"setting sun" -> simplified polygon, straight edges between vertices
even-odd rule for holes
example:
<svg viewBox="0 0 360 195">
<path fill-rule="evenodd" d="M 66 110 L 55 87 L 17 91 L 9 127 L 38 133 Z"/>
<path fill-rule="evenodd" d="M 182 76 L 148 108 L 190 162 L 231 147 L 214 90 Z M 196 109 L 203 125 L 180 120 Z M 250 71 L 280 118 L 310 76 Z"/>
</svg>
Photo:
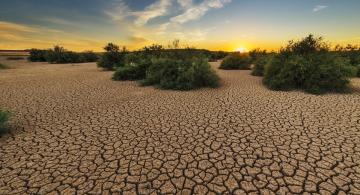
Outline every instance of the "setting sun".
<svg viewBox="0 0 360 195">
<path fill-rule="evenodd" d="M 244 53 L 248 52 L 248 49 L 244 47 L 240 47 L 236 49 L 236 52 Z"/>
</svg>

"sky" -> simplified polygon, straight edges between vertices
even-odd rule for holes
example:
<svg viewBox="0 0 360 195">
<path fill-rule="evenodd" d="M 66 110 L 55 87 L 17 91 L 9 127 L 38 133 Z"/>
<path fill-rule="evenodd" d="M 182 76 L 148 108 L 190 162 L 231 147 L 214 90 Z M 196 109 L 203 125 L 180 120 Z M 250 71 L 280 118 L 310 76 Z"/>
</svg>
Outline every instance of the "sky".
<svg viewBox="0 0 360 195">
<path fill-rule="evenodd" d="M 236 51 L 240 48 L 252 49 L 259 48 L 275 51 L 292 39 L 299 39 L 311 33 L 317 36 L 322 36 L 329 42 L 333 44 L 360 44 L 360 0 L 0 0 L 0 49 L 14 49 L 49 48 L 55 45 L 61 45 L 70 50 L 78 51 L 91 50 L 100 52 L 106 43 L 112 42 L 132 50 L 155 43 L 167 45 L 174 39 L 179 39 L 181 45 L 214 50 Z"/>
</svg>

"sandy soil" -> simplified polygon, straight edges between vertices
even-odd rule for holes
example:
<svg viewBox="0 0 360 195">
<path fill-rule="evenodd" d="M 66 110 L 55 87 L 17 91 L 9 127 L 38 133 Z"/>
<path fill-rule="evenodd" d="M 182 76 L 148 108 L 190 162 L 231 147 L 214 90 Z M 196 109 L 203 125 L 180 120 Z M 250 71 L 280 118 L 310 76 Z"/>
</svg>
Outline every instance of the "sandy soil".
<svg viewBox="0 0 360 195">
<path fill-rule="evenodd" d="M 135 82 L 115 82 L 110 79 L 112 73 L 98 70 L 94 63 L 78 65 L 51 65 L 44 63 L 28 63 L 24 61 L 7 62 L 16 69 L 0 70 L 0 106 L 9 109 L 15 114 L 11 122 L 15 130 L 11 135 L 6 135 L 0 139 L 0 194 L 104 194 L 122 192 L 130 194 L 169 193 L 189 194 L 222 193 L 243 194 L 247 192 L 268 194 L 321 193 L 360 194 L 360 93 L 315 96 L 301 92 L 276 92 L 268 90 L 261 84 L 261 78 L 249 76 L 249 71 L 218 71 L 223 81 L 222 87 L 215 89 L 205 89 L 189 92 L 163 91 L 148 87 L 138 87 Z M 355 89 L 360 89 L 359 79 L 353 79 Z"/>
</svg>

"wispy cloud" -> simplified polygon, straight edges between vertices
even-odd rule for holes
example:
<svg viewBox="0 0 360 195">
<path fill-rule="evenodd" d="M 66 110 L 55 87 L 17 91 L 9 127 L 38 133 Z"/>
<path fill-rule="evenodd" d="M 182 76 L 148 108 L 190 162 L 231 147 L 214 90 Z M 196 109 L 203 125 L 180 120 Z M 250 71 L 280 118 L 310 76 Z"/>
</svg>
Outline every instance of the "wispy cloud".
<svg viewBox="0 0 360 195">
<path fill-rule="evenodd" d="M 323 10 L 329 7 L 325 5 L 318 5 L 313 8 L 313 12 L 318 12 Z"/>
<path fill-rule="evenodd" d="M 30 27 L 26 25 L 24 25 L 13 23 L 2 21 L 0 21 L 0 32 L 10 31 L 11 32 L 26 32 L 28 33 L 37 32 L 37 29 L 32 27 Z"/>
<path fill-rule="evenodd" d="M 118 21 L 125 20 L 131 18 L 133 19 L 135 25 L 140 26 L 142 26 L 146 24 L 152 19 L 168 14 L 169 9 L 171 5 L 172 0 L 159 0 L 148 6 L 143 9 L 145 10 L 138 11 L 134 11 L 130 9 L 124 0 L 115 0 L 113 3 L 113 7 L 110 11 L 106 11 L 106 14 L 112 18 L 114 20 Z"/>
<path fill-rule="evenodd" d="M 74 22 L 66 20 L 60 18 L 50 17 L 45 17 L 47 18 L 43 18 L 39 19 L 39 20 L 47 22 L 54 24 L 60 25 L 71 26 L 77 26 L 79 25 Z"/>
<path fill-rule="evenodd" d="M 105 15 L 106 14 L 113 20 L 117 21 L 121 21 L 125 19 L 129 16 L 131 11 L 130 9 L 125 2 L 126 1 L 120 0 L 114 0 L 111 5 L 111 9 L 105 11 Z"/>
<path fill-rule="evenodd" d="M 132 12 L 131 16 L 132 15 L 136 16 L 138 18 L 135 20 L 135 24 L 140 26 L 145 24 L 150 20 L 154 18 L 162 16 L 167 14 L 172 1 L 170 0 L 160 0 L 152 4 L 147 7 L 142 11 L 140 11 Z"/>
<path fill-rule="evenodd" d="M 140 10 L 134 10 L 129 7 L 125 0 L 113 0 L 113 7 L 105 13 L 121 27 L 122 33 L 127 35 L 129 43 L 139 43 L 139 44 L 151 42 L 153 39 L 158 40 L 165 36 L 168 37 L 170 34 L 179 39 L 194 40 L 204 40 L 210 30 L 191 30 L 186 33 L 182 33 L 183 24 L 194 20 L 198 20 L 211 10 L 222 8 L 233 0 L 176 0 L 157 0 L 153 3 Z M 162 23 L 156 23 L 149 25 L 150 20 L 163 16 Z"/>
<path fill-rule="evenodd" d="M 196 5 L 189 4 L 191 3 L 183 0 L 179 2 L 182 5 L 187 5 L 188 7 L 183 13 L 177 16 L 171 18 L 170 21 L 173 22 L 181 24 L 185 23 L 192 20 L 196 20 L 200 18 L 206 14 L 209 10 L 214 9 L 222 8 L 224 5 L 231 2 L 231 0 L 205 0 L 201 3 Z"/>
<path fill-rule="evenodd" d="M 84 50 L 84 48 L 95 48 L 93 47 L 101 48 L 103 43 L 100 41 L 95 41 L 92 39 L 88 39 L 81 36 L 75 34 L 62 31 L 41 26 L 37 26 L 27 25 L 9 22 L 4 21 L 0 21 L 0 48 L 3 49 L 13 48 L 16 46 L 17 49 L 25 49 L 31 47 L 42 48 L 46 48 L 51 47 L 55 44 L 59 44 L 66 47 L 70 47 L 75 50 Z"/>
<path fill-rule="evenodd" d="M 178 4 L 183 8 L 187 8 L 193 5 L 193 1 L 191 0 L 177 0 Z"/>
</svg>

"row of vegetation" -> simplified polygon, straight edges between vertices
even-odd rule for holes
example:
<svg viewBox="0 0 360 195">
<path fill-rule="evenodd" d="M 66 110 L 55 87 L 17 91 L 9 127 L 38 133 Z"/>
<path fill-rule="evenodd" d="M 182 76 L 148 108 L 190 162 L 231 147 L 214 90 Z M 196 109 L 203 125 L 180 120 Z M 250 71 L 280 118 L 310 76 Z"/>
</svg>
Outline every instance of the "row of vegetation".
<svg viewBox="0 0 360 195">
<path fill-rule="evenodd" d="M 253 66 L 252 71 L 252 75 L 257 76 L 264 76 L 263 82 L 269 89 L 286 91 L 289 90 L 300 89 L 315 94 L 320 94 L 328 92 L 345 92 L 349 90 L 349 86 L 350 78 L 356 76 L 360 76 L 360 48 L 354 46 L 340 47 L 338 46 L 332 51 L 330 45 L 323 41 L 321 37 L 318 38 L 310 35 L 299 41 L 290 41 L 287 46 L 281 49 L 279 53 L 269 53 L 258 49 L 246 54 L 233 54 L 225 58 L 220 67 L 223 69 L 250 69 L 251 64 Z"/>
<path fill-rule="evenodd" d="M 107 70 L 116 70 L 113 76 L 113 80 L 137 80 L 141 85 L 146 86 L 153 85 L 162 89 L 189 90 L 204 87 L 217 87 L 219 84 L 219 78 L 208 62 L 210 58 L 220 57 L 220 58 L 226 55 L 219 52 L 213 54 L 217 56 L 213 57 L 207 50 L 199 50 L 191 48 L 182 49 L 177 47 L 178 43 L 174 42 L 174 48 L 166 49 L 160 45 L 153 45 L 134 52 L 128 53 L 125 48 L 121 50 L 117 45 L 110 43 L 104 48 L 106 52 L 102 56 L 98 62 L 98 66 Z"/>
<path fill-rule="evenodd" d="M 137 80 L 142 85 L 154 85 L 164 89 L 189 90 L 204 87 L 215 87 L 219 85 L 219 78 L 207 62 L 225 58 L 220 65 L 221 69 L 230 70 L 234 69 L 243 70 L 252 69 L 252 76 L 263 76 L 263 83 L 269 88 L 275 90 L 287 90 L 300 89 L 311 93 L 318 94 L 329 92 L 343 92 L 348 91 L 349 79 L 354 76 L 360 76 L 360 48 L 355 46 L 339 47 L 332 49 L 323 39 L 310 35 L 299 41 L 291 41 L 277 53 L 269 53 L 263 50 L 257 49 L 247 53 L 239 53 L 215 52 L 192 48 L 179 48 L 179 41 L 175 40 L 172 46 L 167 48 L 155 44 L 136 51 L 131 52 L 114 44 L 110 43 L 104 47 L 105 51 L 100 57 L 92 52 L 85 52 L 79 53 L 68 51 L 58 45 L 49 50 L 40 50 L 34 49 L 30 51 L 29 61 L 46 61 L 50 63 L 69 63 L 92 62 L 97 61 L 98 67 L 108 70 L 115 70 L 113 80 Z"/>
<path fill-rule="evenodd" d="M 91 62 L 95 62 L 98 60 L 99 56 L 95 53 L 91 51 L 81 52 L 77 52 L 69 51 L 60 46 L 56 46 L 52 49 L 44 50 L 36 49 L 32 49 L 30 50 L 28 60 L 32 62 L 46 62 L 55 64 L 66 63 L 80 63 Z"/>
<path fill-rule="evenodd" d="M 10 113 L 6 111 L 0 109 L 0 135 L 6 133 L 7 131 L 7 127 L 10 116 Z"/>
</svg>

